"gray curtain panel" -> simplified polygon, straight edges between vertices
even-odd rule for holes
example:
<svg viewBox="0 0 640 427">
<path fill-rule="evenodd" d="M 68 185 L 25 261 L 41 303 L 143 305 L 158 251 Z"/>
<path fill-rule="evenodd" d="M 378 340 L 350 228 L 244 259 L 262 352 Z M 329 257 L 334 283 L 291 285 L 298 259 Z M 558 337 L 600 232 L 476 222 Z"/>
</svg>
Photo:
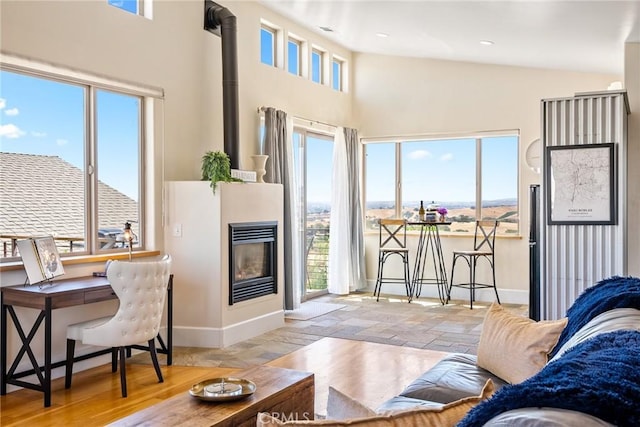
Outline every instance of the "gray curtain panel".
<svg viewBox="0 0 640 427">
<path fill-rule="evenodd" d="M 291 196 L 293 192 L 291 190 L 294 184 L 293 170 L 287 170 L 287 159 L 288 151 L 292 149 L 287 143 L 286 112 L 269 107 L 263 110 L 265 114 L 265 128 L 263 146 L 263 153 L 269 156 L 266 166 L 265 182 L 283 184 L 284 198 L 284 216 L 283 243 L 285 260 L 291 260 L 295 259 L 293 252 L 295 246 L 293 242 L 295 230 L 293 218 L 295 214 L 295 201 Z M 295 300 L 298 294 L 293 287 L 300 285 L 294 282 L 294 262 L 284 262 L 284 310 L 293 310 L 300 302 Z"/>
<path fill-rule="evenodd" d="M 360 192 L 360 177 L 361 149 L 357 129 L 344 128 L 344 133 L 346 145 L 349 181 L 348 184 L 350 196 L 350 214 L 351 230 L 350 237 L 352 249 L 350 252 L 351 262 L 351 279 L 354 289 L 360 289 L 366 287 L 365 278 L 364 238 L 362 218 L 362 212 Z"/>
</svg>

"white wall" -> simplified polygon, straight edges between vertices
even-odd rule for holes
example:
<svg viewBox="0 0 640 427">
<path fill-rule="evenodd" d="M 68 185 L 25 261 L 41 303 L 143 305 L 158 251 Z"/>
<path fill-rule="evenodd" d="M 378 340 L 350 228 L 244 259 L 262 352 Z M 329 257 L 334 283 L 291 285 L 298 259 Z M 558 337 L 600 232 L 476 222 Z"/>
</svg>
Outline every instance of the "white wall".
<svg viewBox="0 0 640 427">
<path fill-rule="evenodd" d="M 162 88 L 165 94 L 163 106 L 164 128 L 158 138 L 158 149 L 164 153 L 164 180 L 196 180 L 200 178 L 200 159 L 206 150 L 223 150 L 222 78 L 220 38 L 203 29 L 203 0 L 154 1 L 153 19 L 149 20 L 118 9 L 102 1 L 25 1 L 3 0 L 0 4 L 0 46 L 3 52 L 115 79 Z M 260 18 L 264 18 L 316 43 L 350 61 L 350 52 L 268 11 L 255 2 L 221 2 L 237 16 L 238 28 L 241 167 L 253 168 L 250 156 L 258 152 L 257 107 L 270 106 L 282 109 L 293 115 L 343 125 L 351 125 L 351 97 L 278 69 L 271 69 L 259 62 L 259 38 Z M 66 325 L 99 315 L 106 315 L 115 312 L 115 301 L 54 311 L 52 361 L 64 360 Z M 162 200 L 159 196 L 152 207 L 157 220 L 155 249 L 163 250 Z M 65 265 L 66 277 L 86 275 L 103 268 L 101 263 L 75 265 Z M 24 283 L 23 270 L 2 271 L 0 281 L 3 286 Z M 17 334 L 9 331 L 9 354 L 15 354 L 19 347 Z M 36 318 L 32 309 L 18 309 L 18 315 L 27 322 Z M 39 340 L 35 345 L 36 354 L 44 354 Z M 78 363 L 78 370 L 97 361 Z M 57 370 L 53 376 L 60 376 L 63 371 Z M 178 287 L 181 279 L 176 276 L 175 282 Z"/>
<path fill-rule="evenodd" d="M 353 64 L 356 71 L 354 82 L 354 122 L 362 137 L 376 137 L 394 135 L 417 135 L 511 129 L 520 129 L 519 208 L 521 223 L 521 238 L 499 238 L 496 244 L 496 278 L 502 299 L 507 302 L 528 303 L 528 216 L 529 210 L 528 189 L 530 184 L 541 183 L 541 177 L 526 166 L 524 155 L 529 143 L 540 136 L 540 99 L 570 96 L 577 92 L 604 90 L 613 80 L 620 80 L 621 76 L 582 73 L 426 59 L 396 57 L 368 54 L 355 54 Z M 447 268 L 450 269 L 452 250 L 470 249 L 473 243 L 470 238 L 453 237 L 442 239 Z M 377 268 L 375 255 L 367 255 L 367 276 L 373 280 Z M 377 254 L 377 235 L 367 235 L 366 244 L 367 254 Z M 479 297 L 493 299 L 492 292 L 480 292 Z M 484 270 L 481 280 L 488 280 L 488 270 Z M 466 291 L 460 290 L 460 298 L 468 298 Z M 417 244 L 415 237 L 410 244 Z"/>
<path fill-rule="evenodd" d="M 605 89 L 611 80 L 620 80 L 619 76 L 594 75 L 361 54 L 354 54 L 250 1 L 222 2 L 238 17 L 241 167 L 251 168 L 250 156 L 258 151 L 256 107 L 271 106 L 282 109 L 294 116 L 358 128 L 362 136 L 515 128 L 521 129 L 522 151 L 530 141 L 539 136 L 540 98 L 571 95 L 575 92 Z M 154 1 L 153 21 L 133 15 L 108 5 L 106 1 L 29 1 L 3 0 L 0 4 L 1 50 L 5 52 L 113 78 L 163 88 L 165 92 L 163 136 L 159 140 L 164 156 L 164 180 L 191 180 L 200 178 L 200 159 L 205 151 L 222 149 L 222 96 L 220 39 L 203 30 L 203 0 Z M 266 19 L 346 59 L 350 66 L 349 93 L 342 93 L 259 63 L 259 21 Z M 527 281 L 527 241 L 523 239 L 498 242 L 500 286 L 525 292 Z M 113 308 L 108 302 L 90 308 L 76 307 L 55 312 L 53 361 L 64 359 L 64 338 L 66 325 L 93 315 L 112 312 Z M 526 191 L 529 184 L 541 179 L 521 164 L 520 209 L 524 218 L 528 211 Z M 68 276 L 87 275 L 101 265 L 64 266 Z M 2 272 L 2 285 L 19 284 L 25 278 L 22 271 Z M 375 277 L 375 250 L 371 251 L 371 239 L 367 239 L 369 277 Z M 469 243 L 463 239 L 444 241 L 445 253 Z M 153 207 L 159 218 L 162 204 L 159 199 Z M 10 334 L 11 347 L 17 351 L 15 334 Z M 33 317 L 29 310 L 20 310 L 19 316 Z M 391 115 L 392 125 L 385 120 Z"/>
<path fill-rule="evenodd" d="M 207 150 L 223 150 L 223 140 L 221 39 L 203 29 L 203 0 L 155 1 L 151 20 L 120 10 L 102 1 L 27 1 L 8 0 L 0 2 L 1 52 L 115 79 L 164 89 L 165 97 L 161 114 L 164 118 L 164 127 L 158 133 L 158 151 L 164 154 L 164 180 L 200 180 L 201 157 Z M 351 53 L 253 2 L 237 1 L 219 2 L 237 16 L 240 131 L 240 166 L 247 169 L 254 168 L 250 156 L 258 152 L 258 106 L 272 106 L 284 110 L 291 115 L 350 127 L 351 117 L 351 96 L 272 67 L 260 63 L 259 44 L 260 18 L 266 19 L 327 50 L 327 58 L 334 53 L 351 62 Z M 2 284 L 22 283 L 24 273 L 2 273 Z M 155 248 L 162 250 L 162 222 L 158 221 L 154 241 L 158 242 Z M 159 196 L 152 207 L 158 220 L 162 218 L 162 200 Z M 72 266 L 66 270 L 68 276 L 84 274 L 83 269 Z"/>
<path fill-rule="evenodd" d="M 346 93 L 337 92 L 326 85 L 320 85 L 307 78 L 294 76 L 282 69 L 260 63 L 260 20 L 264 19 L 274 24 L 282 26 L 283 35 L 290 32 L 308 41 L 318 44 L 327 50 L 327 58 L 334 54 L 351 61 L 351 52 L 333 43 L 323 40 L 317 35 L 260 6 L 256 2 L 242 1 L 221 2 L 218 3 L 225 5 L 237 16 L 238 36 L 238 47 L 240 135 L 241 144 L 240 153 L 240 163 L 242 168 L 253 169 L 253 164 L 249 156 L 259 153 L 259 116 L 256 108 L 264 106 L 278 108 L 293 116 L 344 126 L 351 126 L 351 96 Z M 216 95 L 205 97 L 203 111 L 205 116 L 202 120 L 204 135 L 219 135 L 217 139 L 207 141 L 203 146 L 201 152 L 216 146 L 222 147 L 221 77 L 205 79 L 205 93 Z M 207 71 L 205 75 L 220 68 L 220 39 L 213 35 L 205 38 L 205 50 L 211 54 L 205 59 L 204 66 Z M 207 116 L 212 112 L 219 116 L 219 121 L 211 121 Z"/>
</svg>

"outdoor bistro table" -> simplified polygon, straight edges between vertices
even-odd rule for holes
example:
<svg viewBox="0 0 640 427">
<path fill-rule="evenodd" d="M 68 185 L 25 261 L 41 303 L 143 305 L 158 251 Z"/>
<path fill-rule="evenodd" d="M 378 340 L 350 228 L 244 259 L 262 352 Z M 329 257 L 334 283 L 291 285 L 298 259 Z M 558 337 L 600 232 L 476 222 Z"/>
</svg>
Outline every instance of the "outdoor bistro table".
<svg viewBox="0 0 640 427">
<path fill-rule="evenodd" d="M 438 227 L 452 224 L 446 221 L 440 222 L 420 222 L 409 222 L 406 224 L 420 227 L 420 232 L 415 263 L 412 276 L 411 287 L 411 299 L 420 297 L 422 285 L 428 284 L 437 286 L 440 302 L 444 305 L 447 298 L 447 289 L 448 283 L 445 263 L 443 255 Z M 425 277 L 425 272 L 428 263 L 433 265 L 433 270 L 434 276 L 430 276 Z"/>
</svg>

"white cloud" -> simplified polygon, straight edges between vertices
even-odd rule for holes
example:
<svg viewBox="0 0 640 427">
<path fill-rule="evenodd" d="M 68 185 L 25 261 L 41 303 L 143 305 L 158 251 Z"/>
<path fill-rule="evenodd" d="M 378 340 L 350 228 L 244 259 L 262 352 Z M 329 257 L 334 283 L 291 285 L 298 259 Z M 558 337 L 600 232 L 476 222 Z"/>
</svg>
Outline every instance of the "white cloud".
<svg viewBox="0 0 640 427">
<path fill-rule="evenodd" d="M 5 114 L 8 116 L 15 116 L 19 114 L 19 112 L 18 108 L 14 108 L 16 107 L 9 109 L 5 110 Z"/>
<path fill-rule="evenodd" d="M 5 137 L 11 139 L 15 139 L 25 135 L 25 132 L 18 128 L 16 125 L 12 124 L 8 124 L 6 125 L 0 125 L 0 137 Z"/>
<path fill-rule="evenodd" d="M 449 153 L 445 154 L 440 157 L 440 161 L 445 162 L 447 162 L 453 160 L 453 156 L 454 157 L 452 153 Z"/>
<path fill-rule="evenodd" d="M 44 132 L 32 131 L 31 134 L 34 137 L 41 138 L 47 136 L 46 132 Z"/>
<path fill-rule="evenodd" d="M 4 109 L 6 105 L 6 100 L 2 98 L 0 98 L 0 109 Z"/>
<path fill-rule="evenodd" d="M 426 150 L 414 150 L 416 151 L 412 151 L 409 155 L 409 158 L 413 160 L 428 158 L 433 157 L 432 153 Z"/>
<path fill-rule="evenodd" d="M 56 143 L 58 146 L 62 146 L 68 144 L 68 140 L 64 139 L 58 139 L 57 138 Z"/>
</svg>

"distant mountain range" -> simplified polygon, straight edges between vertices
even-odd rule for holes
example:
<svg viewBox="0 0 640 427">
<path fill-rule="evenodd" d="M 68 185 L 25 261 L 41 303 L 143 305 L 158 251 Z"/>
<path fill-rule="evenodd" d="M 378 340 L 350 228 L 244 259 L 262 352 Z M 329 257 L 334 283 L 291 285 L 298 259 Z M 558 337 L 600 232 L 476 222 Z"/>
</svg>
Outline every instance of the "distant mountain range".
<svg viewBox="0 0 640 427">
<path fill-rule="evenodd" d="M 447 208 L 448 209 L 475 208 L 475 202 L 447 201 L 449 202 L 433 201 L 423 201 L 425 209 L 430 204 L 436 204 Z M 507 199 L 500 199 L 484 201 L 483 204 L 484 207 L 513 206 L 517 205 L 517 199 L 513 198 L 509 198 Z M 366 204 L 366 209 L 380 209 L 391 208 L 394 206 L 394 202 L 388 201 L 371 201 Z M 420 202 L 418 201 L 412 201 L 410 202 L 404 202 L 404 208 L 419 208 Z"/>
<path fill-rule="evenodd" d="M 429 201 L 425 200 L 423 201 L 425 209 L 431 202 L 444 207 L 450 210 L 452 209 L 475 208 L 475 202 L 470 202 L 450 201 L 446 202 L 436 201 Z M 507 198 L 505 199 L 500 199 L 484 201 L 482 207 L 517 206 L 517 199 L 513 198 Z M 307 213 L 324 213 L 329 212 L 330 203 L 316 202 L 314 203 L 309 203 L 307 207 Z M 366 209 L 391 209 L 395 206 L 395 201 L 370 201 L 366 203 Z M 418 209 L 421 201 L 404 202 L 404 208 L 413 208 Z"/>
</svg>

